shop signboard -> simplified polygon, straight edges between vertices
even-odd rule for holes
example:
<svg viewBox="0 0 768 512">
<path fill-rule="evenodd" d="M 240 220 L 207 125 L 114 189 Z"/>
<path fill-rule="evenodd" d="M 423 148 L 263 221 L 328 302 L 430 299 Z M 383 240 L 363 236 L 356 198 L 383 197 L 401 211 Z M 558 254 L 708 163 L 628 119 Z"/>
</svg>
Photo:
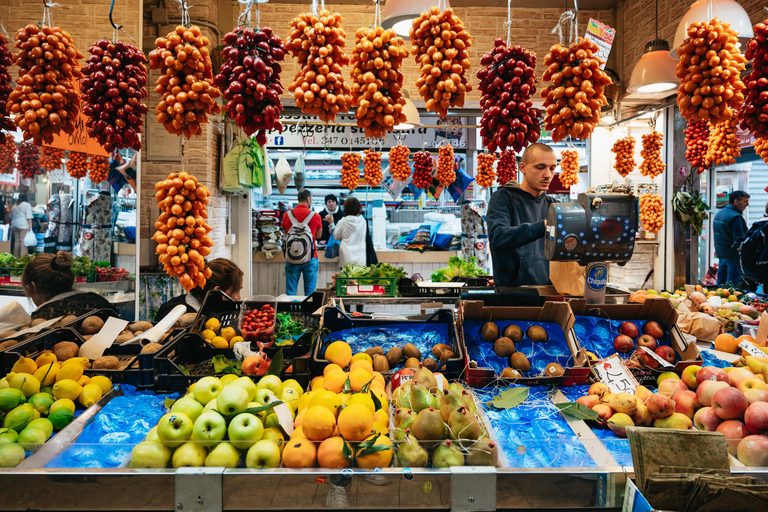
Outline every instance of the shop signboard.
<svg viewBox="0 0 768 512">
<path fill-rule="evenodd" d="M 8 174 L 0 174 L 0 185 L 14 186 L 14 187 L 19 185 L 19 175 L 18 171 L 15 167 L 12 172 Z"/>
</svg>

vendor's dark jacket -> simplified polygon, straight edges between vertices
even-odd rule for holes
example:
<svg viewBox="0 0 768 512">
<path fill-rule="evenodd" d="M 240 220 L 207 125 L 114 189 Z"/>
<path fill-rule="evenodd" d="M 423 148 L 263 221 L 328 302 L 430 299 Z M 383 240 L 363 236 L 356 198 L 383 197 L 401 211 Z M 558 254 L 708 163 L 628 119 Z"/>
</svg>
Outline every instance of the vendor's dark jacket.
<svg viewBox="0 0 768 512">
<path fill-rule="evenodd" d="M 323 209 L 320 213 L 320 217 L 322 221 L 322 232 L 321 236 L 318 241 L 322 241 L 327 242 L 330 237 L 330 224 L 324 219 L 328 214 L 327 209 Z M 344 216 L 343 208 L 339 205 L 337 208 L 336 213 L 333 214 L 334 223 L 337 224 Z"/>
<path fill-rule="evenodd" d="M 544 285 L 550 284 L 549 273 L 549 262 L 544 255 L 545 221 L 550 203 L 556 203 L 555 199 L 545 194 L 536 197 L 525 191 L 514 181 L 497 190 L 491 197 L 486 215 L 492 257 L 494 282 L 498 286 Z"/>
<path fill-rule="evenodd" d="M 747 231 L 747 226 L 741 211 L 737 207 L 732 204 L 728 204 L 717 213 L 713 220 L 713 230 L 715 253 L 718 258 L 728 258 L 726 259 L 738 258 L 738 251 L 736 246 L 744 239 Z"/>
</svg>

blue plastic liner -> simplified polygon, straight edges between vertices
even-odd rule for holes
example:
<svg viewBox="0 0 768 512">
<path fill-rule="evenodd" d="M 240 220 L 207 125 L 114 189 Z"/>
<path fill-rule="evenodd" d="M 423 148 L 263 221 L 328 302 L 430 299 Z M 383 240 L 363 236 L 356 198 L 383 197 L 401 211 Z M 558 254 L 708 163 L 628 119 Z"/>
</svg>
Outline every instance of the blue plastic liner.
<svg viewBox="0 0 768 512">
<path fill-rule="evenodd" d="M 528 359 L 531 365 L 531 371 L 523 374 L 527 377 L 541 374 L 549 363 L 556 362 L 565 368 L 573 365 L 571 353 L 561 328 L 558 324 L 547 322 L 515 321 L 494 321 L 502 335 L 506 327 L 513 324 L 519 326 L 525 334 L 528 328 L 534 325 L 543 327 L 548 332 L 549 340 L 543 343 L 534 343 L 526 336 L 515 345 L 516 351 L 523 353 Z M 507 358 L 497 356 L 493 350 L 493 343 L 486 343 L 481 336 L 481 330 L 486 321 L 468 320 L 463 323 L 466 348 L 470 359 L 476 361 L 479 367 L 492 368 L 498 375 L 505 368 L 510 366 Z"/>
<path fill-rule="evenodd" d="M 712 351 L 705 349 L 700 350 L 702 360 L 701 366 L 712 366 L 720 368 L 732 367 L 734 365 L 727 361 L 720 358 L 714 353 Z"/>
<path fill-rule="evenodd" d="M 569 467 L 597 467 L 595 463 L 562 415 L 549 398 L 552 388 L 548 387 L 531 387 L 526 401 L 513 409 L 499 410 L 486 403 L 507 387 L 490 387 L 474 390 L 483 406 L 485 413 L 495 432 L 510 467 L 522 468 Z"/>
<path fill-rule="evenodd" d="M 618 330 L 620 325 L 627 320 L 609 320 L 604 318 L 584 316 L 577 316 L 575 318 L 574 331 L 581 347 L 588 351 L 595 353 L 599 359 L 605 358 L 617 353 L 613 346 L 613 340 L 620 334 Z M 649 320 L 631 320 L 630 322 L 637 326 L 641 336 L 643 327 Z M 665 330 L 664 337 L 657 340 L 659 345 L 670 345 L 669 333 Z M 628 359 L 633 354 L 631 353 L 618 355 L 624 359 Z M 676 355 L 679 361 L 679 354 Z"/>
<path fill-rule="evenodd" d="M 45 466 L 51 468 L 117 468 L 128 460 L 134 446 L 142 441 L 146 435 L 165 412 L 165 398 L 178 399 L 180 394 L 158 395 L 151 391 L 138 390 L 133 386 L 122 384 L 123 396 L 113 397 L 84 429 L 78 439 L 63 452 Z"/>
</svg>

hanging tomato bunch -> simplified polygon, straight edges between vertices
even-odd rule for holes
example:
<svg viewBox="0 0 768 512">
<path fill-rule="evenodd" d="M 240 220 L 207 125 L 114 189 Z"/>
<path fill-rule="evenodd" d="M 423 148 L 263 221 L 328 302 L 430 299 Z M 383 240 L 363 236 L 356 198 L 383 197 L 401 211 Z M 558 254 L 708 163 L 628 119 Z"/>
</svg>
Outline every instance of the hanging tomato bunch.
<svg viewBox="0 0 768 512">
<path fill-rule="evenodd" d="M 452 184 L 456 179 L 456 173 L 454 167 L 455 166 L 453 145 L 447 144 L 440 147 L 438 151 L 437 172 L 436 176 L 440 184 L 446 187 Z"/>
<path fill-rule="evenodd" d="M 162 75 L 157 79 L 155 91 L 161 95 L 161 100 L 156 107 L 156 121 L 164 126 L 169 133 L 176 135 L 183 135 L 188 139 L 202 134 L 202 125 L 208 123 L 208 116 L 220 113 L 221 107 L 215 101 L 222 93 L 212 83 L 212 65 L 208 47 L 209 40 L 196 25 L 188 28 L 179 25 L 164 38 L 157 38 L 156 43 L 157 47 L 150 52 L 149 57 L 150 69 L 159 69 Z"/>
<path fill-rule="evenodd" d="M 342 68 L 349 63 L 349 58 L 344 51 L 346 33 L 342 26 L 343 18 L 339 13 L 332 14 L 323 8 L 316 16 L 309 12 L 303 13 L 292 19 L 290 23 L 291 29 L 285 45 L 290 52 L 297 60 L 300 68 L 288 90 L 294 94 L 296 105 L 303 113 L 320 117 L 325 123 L 334 121 L 337 114 L 347 112 L 352 103 L 351 90 L 342 73 Z"/>
<path fill-rule="evenodd" d="M 577 42 L 572 43 L 569 47 L 559 44 L 554 45 L 543 61 L 547 67 L 543 75 L 542 80 L 551 84 L 543 89 L 541 95 L 544 100 L 545 113 L 545 128 L 552 131 L 552 138 L 556 142 L 570 136 L 579 139 L 585 139 L 590 135 L 598 122 L 601 107 L 608 104 L 604 92 L 605 87 L 613 82 L 600 67 L 602 61 L 597 55 L 599 48 L 595 43 L 587 39 L 579 38 Z"/>
<path fill-rule="evenodd" d="M 398 144 L 390 149 L 388 157 L 389 165 L 389 169 L 394 179 L 402 182 L 406 181 L 411 175 L 411 169 L 409 162 L 410 151 L 408 147 L 401 144 Z"/>
<path fill-rule="evenodd" d="M 280 121 L 280 113 L 283 107 L 279 96 L 283 91 L 280 79 L 281 66 L 276 62 L 284 60 L 285 47 L 281 39 L 268 27 L 258 30 L 248 26 L 241 26 L 222 37 L 227 46 L 221 51 L 226 61 L 222 64 L 220 72 L 214 77 L 214 83 L 223 93 L 226 103 L 224 109 L 227 116 L 235 120 L 235 124 L 244 130 L 248 137 L 257 132 L 256 141 L 263 146 L 267 143 L 266 132 L 272 130 L 282 131 L 283 127 Z"/>
<path fill-rule="evenodd" d="M 80 100 L 74 85 L 76 79 L 82 76 L 78 60 L 84 57 L 76 48 L 70 34 L 58 27 L 38 26 L 31 24 L 17 31 L 15 47 L 20 51 L 13 56 L 14 64 L 19 67 L 17 85 L 8 98 L 7 109 L 9 113 L 14 115 L 14 122 L 23 133 L 24 140 L 34 140 L 37 145 L 52 142 L 53 136 L 62 132 L 72 135 L 80 109 Z"/>
<path fill-rule="evenodd" d="M 666 167 L 661 157 L 661 149 L 663 146 L 663 135 L 655 130 L 650 134 L 643 134 L 641 137 L 642 145 L 642 149 L 640 153 L 643 160 L 640 166 L 640 171 L 643 176 L 654 178 L 662 174 Z"/>
<path fill-rule="evenodd" d="M 393 29 L 377 28 L 359 28 L 356 34 L 356 43 L 352 59 L 352 81 L 351 92 L 354 105 L 356 105 L 355 116 L 358 127 L 363 128 L 367 137 L 382 138 L 395 127 L 407 119 L 402 110 L 406 102 L 401 92 L 403 76 L 400 70 L 403 60 L 409 53 L 402 40 Z"/>
<path fill-rule="evenodd" d="M 477 173 L 476 171 L 475 180 L 480 187 L 489 188 L 493 185 L 494 180 L 496 177 L 496 173 L 494 169 L 494 163 L 496 160 L 496 155 L 493 153 L 486 153 L 478 154 Z"/>
<path fill-rule="evenodd" d="M 210 193 L 206 187 L 198 182 L 196 177 L 185 172 L 168 174 L 168 179 L 155 183 L 156 199 L 161 210 L 161 214 L 155 224 L 156 232 L 152 238 L 157 243 L 156 252 L 159 261 L 168 275 L 178 278 L 180 283 L 187 292 L 197 286 L 204 288 L 207 280 L 212 274 L 204 258 L 211 253 L 214 243 L 208 234 L 213 230 L 206 220 L 208 216 L 207 209 Z"/>
<path fill-rule="evenodd" d="M 146 57 L 137 47 L 132 44 L 121 41 L 112 42 L 104 38 L 94 43 L 89 50 L 90 55 L 83 69 L 84 77 L 81 82 L 81 90 L 84 103 L 83 112 L 88 118 L 86 125 L 89 136 L 96 139 L 108 152 L 118 149 L 130 148 L 140 152 L 143 117 L 149 110 L 142 100 L 148 96 L 146 87 L 147 81 Z"/>
<path fill-rule="evenodd" d="M 681 81 L 677 95 L 677 105 L 686 120 L 707 120 L 714 124 L 734 118 L 743 103 L 745 86 L 740 77 L 740 73 L 745 69 L 745 59 L 738 47 L 738 33 L 730 27 L 730 23 L 722 23 L 716 18 L 708 22 L 694 22 L 688 28 L 687 37 L 677 50 L 679 61 L 676 67 L 676 75 Z"/>
<path fill-rule="evenodd" d="M 108 178 L 110 166 L 108 157 L 92 155 L 87 165 L 90 179 L 92 183 L 96 184 L 100 183 Z"/>
<path fill-rule="evenodd" d="M 498 186 L 505 186 L 509 181 L 517 179 L 517 174 L 518 170 L 516 154 L 514 150 L 508 149 L 501 153 L 498 159 L 496 167 L 497 179 Z"/>
<path fill-rule="evenodd" d="M 0 174 L 12 174 L 15 166 L 16 152 L 16 146 L 12 137 L 6 137 L 4 142 L 0 143 Z"/>
<path fill-rule="evenodd" d="M 691 165 L 700 174 L 709 168 L 706 157 L 709 144 L 709 129 L 707 121 L 700 120 L 698 121 L 689 120 L 686 128 L 684 131 L 685 135 L 686 159 Z"/>
<path fill-rule="evenodd" d="M 13 89 L 12 84 L 12 79 L 8 69 L 12 64 L 12 55 L 7 46 L 8 41 L 4 34 L 0 33 L 0 146 L 3 145 L 8 137 L 5 131 L 12 131 L 16 129 L 13 120 L 9 115 L 7 108 L 7 103 L 10 95 Z"/>
<path fill-rule="evenodd" d="M 564 150 L 561 154 L 561 160 L 560 164 L 561 170 L 560 179 L 561 183 L 565 188 L 569 188 L 574 185 L 578 184 L 578 176 L 580 168 L 578 151 L 572 150 Z"/>
<path fill-rule="evenodd" d="M 615 155 L 614 169 L 623 177 L 625 177 L 633 171 L 636 166 L 634 157 L 635 151 L 635 138 L 630 136 L 619 139 L 615 142 L 611 150 Z"/>
<path fill-rule="evenodd" d="M 40 165 L 43 171 L 50 172 L 61 168 L 64 151 L 56 148 L 45 146 L 41 148 Z"/>
<path fill-rule="evenodd" d="M 482 95 L 480 104 L 483 112 L 480 122 L 483 144 L 493 153 L 497 147 L 503 151 L 508 148 L 513 148 L 517 153 L 530 143 L 536 142 L 540 136 L 539 109 L 533 108 L 530 97 L 536 90 L 536 79 L 535 74 L 536 54 L 519 45 L 507 46 L 503 39 L 496 39 L 492 50 L 486 53 L 481 60 L 481 65 L 487 66 L 476 73 L 480 83 L 479 87 Z"/>
<path fill-rule="evenodd" d="M 724 121 L 713 125 L 709 123 L 709 139 L 705 159 L 705 167 L 709 168 L 713 165 L 729 165 L 734 163 L 741 153 L 737 136 L 737 122 L 735 118 L 728 121 Z"/>
<path fill-rule="evenodd" d="M 359 185 L 360 177 L 359 165 L 361 160 L 361 155 L 358 153 L 344 153 L 341 157 L 342 162 L 341 177 L 341 185 L 351 191 L 356 189 Z"/>
<path fill-rule="evenodd" d="M 465 95 L 472 90 L 471 84 L 466 80 L 465 71 L 470 68 L 469 49 L 472 45 L 472 38 L 459 17 L 455 15 L 452 7 L 442 11 L 436 6 L 432 6 L 430 10 L 422 12 L 420 16 L 413 20 L 410 35 L 412 46 L 411 52 L 420 68 L 420 76 L 415 84 L 426 104 L 427 111 L 434 112 L 445 118 L 449 107 L 464 106 Z"/>
<path fill-rule="evenodd" d="M 764 138 L 760 138 L 755 140 L 754 147 L 755 151 L 767 165 L 768 163 L 768 139 Z"/>
<path fill-rule="evenodd" d="M 432 177 L 434 163 L 432 156 L 429 152 L 424 151 L 415 152 L 413 159 L 414 163 L 412 183 L 418 189 L 426 190 L 431 185 L 433 176 Z"/>
<path fill-rule="evenodd" d="M 639 218 L 644 230 L 651 233 L 657 233 L 664 225 L 664 208 L 662 199 L 660 195 L 648 193 L 639 195 Z"/>
<path fill-rule="evenodd" d="M 369 186 L 374 187 L 378 186 L 383 177 L 381 164 L 382 160 L 382 154 L 371 149 L 365 150 L 364 162 L 363 179 L 367 182 Z"/>
<path fill-rule="evenodd" d="M 33 178 L 35 175 L 40 174 L 40 147 L 29 141 L 25 141 L 18 146 L 17 167 L 20 175 L 26 178 Z"/>
<path fill-rule="evenodd" d="M 68 173 L 72 178 L 79 179 L 85 177 L 88 172 L 88 165 L 89 155 L 85 153 L 69 151 L 67 164 L 66 165 L 66 169 Z"/>
<path fill-rule="evenodd" d="M 749 41 L 745 55 L 746 59 L 751 61 L 752 71 L 744 80 L 747 90 L 744 103 L 739 111 L 739 116 L 742 130 L 749 130 L 756 139 L 768 137 L 768 26 L 766 21 L 754 25 L 754 38 Z"/>
</svg>

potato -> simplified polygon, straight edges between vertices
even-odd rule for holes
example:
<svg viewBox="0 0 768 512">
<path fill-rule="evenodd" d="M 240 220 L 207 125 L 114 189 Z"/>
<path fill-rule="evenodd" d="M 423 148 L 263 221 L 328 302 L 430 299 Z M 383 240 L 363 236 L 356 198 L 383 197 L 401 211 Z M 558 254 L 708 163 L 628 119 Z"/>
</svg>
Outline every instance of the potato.
<svg viewBox="0 0 768 512">
<path fill-rule="evenodd" d="M 4 339 L 14 335 L 19 331 L 12 330 L 8 330 L 10 331 L 5 331 L 1 333 L 0 334 L 0 339 Z"/>
<path fill-rule="evenodd" d="M 137 331 L 133 333 L 135 335 L 133 336 L 138 336 L 144 333 L 146 331 Z"/>
<path fill-rule="evenodd" d="M 53 352 L 59 362 L 78 356 L 79 350 L 79 344 L 69 341 L 61 342 L 54 345 Z"/>
<path fill-rule="evenodd" d="M 104 325 L 104 321 L 100 318 L 96 316 L 91 316 L 84 319 L 80 327 L 80 332 L 85 335 L 94 334 L 98 333 Z"/>
<path fill-rule="evenodd" d="M 132 340 L 134 337 L 133 333 L 127 333 L 129 334 L 120 333 L 115 340 L 116 343 L 123 343 Z"/>
<path fill-rule="evenodd" d="M 94 361 L 92 365 L 92 369 L 118 369 L 119 365 L 119 361 L 117 357 L 113 356 L 103 356 L 98 358 Z"/>
<path fill-rule="evenodd" d="M 146 345 L 142 348 L 141 353 L 153 353 L 161 349 L 162 345 L 158 343 L 153 342 Z"/>
<path fill-rule="evenodd" d="M 0 351 L 7 349 L 14 346 L 18 343 L 18 340 L 12 339 L 14 340 L 9 340 L 2 342 L 0 342 Z"/>
<path fill-rule="evenodd" d="M 69 315 L 64 317 L 58 322 L 57 322 L 56 326 L 62 326 L 72 322 L 77 319 L 77 317 L 73 315 Z"/>
<path fill-rule="evenodd" d="M 46 319 L 38 318 L 39 319 L 35 319 L 31 322 L 31 326 L 33 327 L 38 325 L 46 321 Z"/>
<path fill-rule="evenodd" d="M 133 334 L 131 330 L 126 329 L 122 331 L 121 331 L 120 335 L 131 335 Z"/>
<path fill-rule="evenodd" d="M 84 340 L 86 340 L 86 341 L 92 338 L 93 337 L 92 333 L 91 335 L 87 335 L 83 336 Z"/>
<path fill-rule="evenodd" d="M 187 328 L 192 326 L 197 315 L 196 313 L 187 313 L 182 315 L 176 323 L 176 326 L 183 328 Z"/>
<path fill-rule="evenodd" d="M 143 332 L 148 330 L 153 327 L 152 323 L 145 321 L 140 321 L 129 325 L 128 328 L 131 332 L 136 333 L 140 331 Z"/>
</svg>

